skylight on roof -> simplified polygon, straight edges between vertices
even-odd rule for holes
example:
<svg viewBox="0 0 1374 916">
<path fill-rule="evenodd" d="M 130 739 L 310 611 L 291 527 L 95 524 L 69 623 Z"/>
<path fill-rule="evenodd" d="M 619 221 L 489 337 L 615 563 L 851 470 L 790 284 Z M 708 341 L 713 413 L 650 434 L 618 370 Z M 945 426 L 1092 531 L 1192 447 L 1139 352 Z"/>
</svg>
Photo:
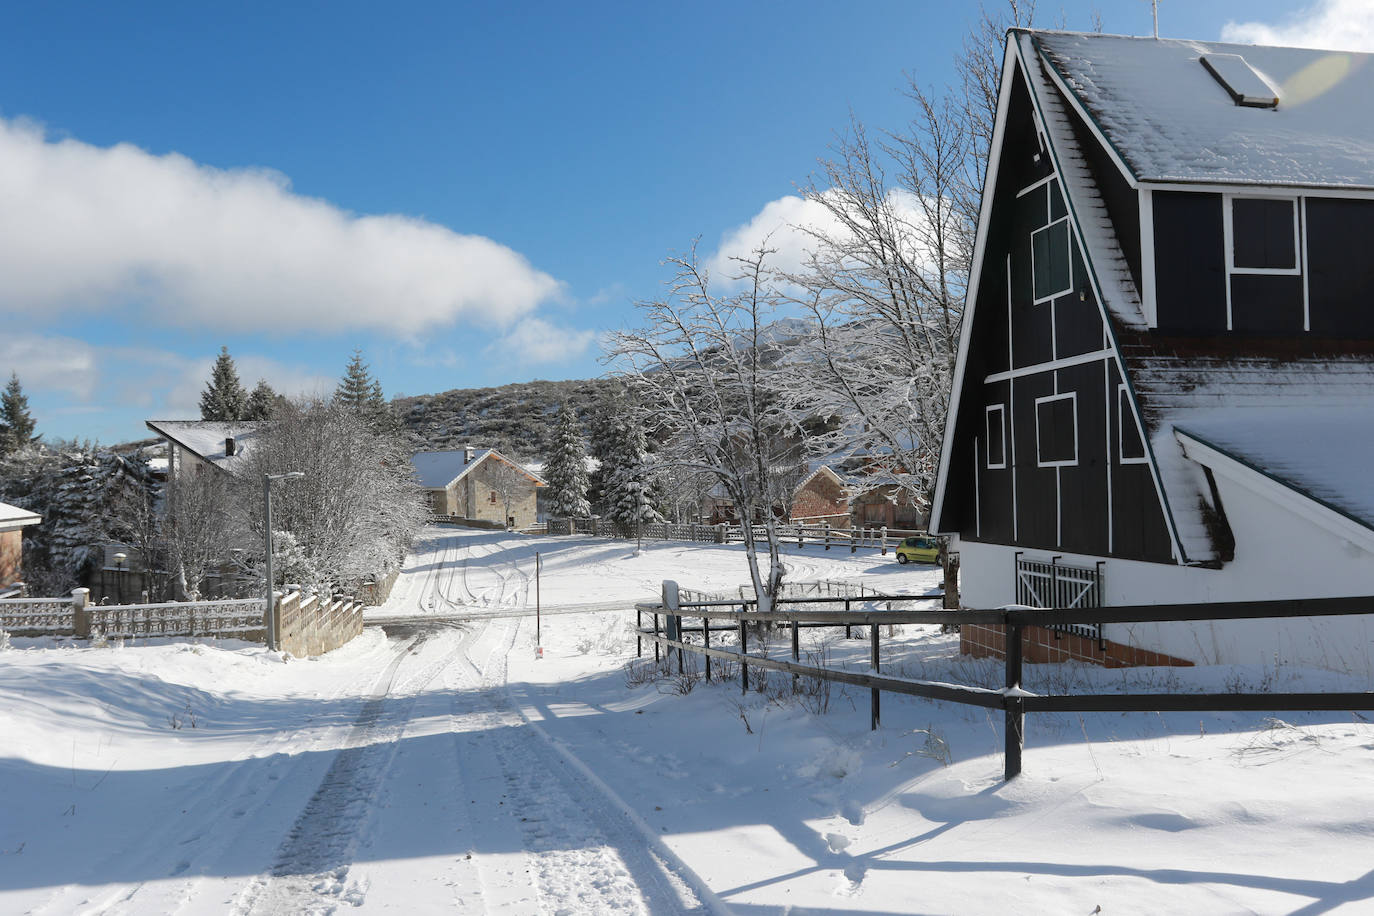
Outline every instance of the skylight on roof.
<svg viewBox="0 0 1374 916">
<path fill-rule="evenodd" d="M 1276 108 L 1279 102 L 1278 92 L 1239 54 L 1207 54 L 1200 57 L 1201 63 L 1227 92 L 1238 106 L 1264 108 Z"/>
</svg>

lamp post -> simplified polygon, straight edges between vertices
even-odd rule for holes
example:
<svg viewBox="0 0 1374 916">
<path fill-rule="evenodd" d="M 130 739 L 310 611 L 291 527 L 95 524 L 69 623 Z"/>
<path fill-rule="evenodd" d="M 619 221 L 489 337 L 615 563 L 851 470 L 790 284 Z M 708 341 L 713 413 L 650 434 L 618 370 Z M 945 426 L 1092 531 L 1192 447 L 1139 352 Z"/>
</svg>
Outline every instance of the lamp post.
<svg viewBox="0 0 1374 916">
<path fill-rule="evenodd" d="M 118 552 L 113 555 L 113 559 L 116 569 L 116 580 L 118 600 L 119 605 L 123 603 L 123 577 L 124 565 L 127 559 L 127 555 L 122 552 Z"/>
<path fill-rule="evenodd" d="M 266 595 L 266 611 L 264 619 L 266 632 L 265 637 L 268 648 L 273 650 L 277 649 L 275 636 L 276 622 L 276 612 L 274 594 L 273 539 L 271 489 L 271 483 L 277 480 L 302 478 L 306 475 L 301 471 L 293 471 L 280 474 L 264 474 L 263 481 L 265 516 L 265 551 Z"/>
</svg>

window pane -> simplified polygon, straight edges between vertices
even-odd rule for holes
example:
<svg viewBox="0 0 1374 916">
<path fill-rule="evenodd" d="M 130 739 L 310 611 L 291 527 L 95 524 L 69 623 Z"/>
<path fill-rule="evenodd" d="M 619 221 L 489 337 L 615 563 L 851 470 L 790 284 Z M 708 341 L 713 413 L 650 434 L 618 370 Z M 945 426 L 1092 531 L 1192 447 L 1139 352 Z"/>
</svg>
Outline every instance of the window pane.
<svg viewBox="0 0 1374 916">
<path fill-rule="evenodd" d="M 989 468 L 1005 466 L 1006 462 L 1005 454 L 1004 417 L 1004 410 L 1002 405 L 995 405 L 987 410 L 986 414 L 987 424 L 987 453 L 986 457 Z"/>
<path fill-rule="evenodd" d="M 1232 221 L 1235 268 L 1293 269 L 1297 265 L 1294 241 L 1296 210 L 1294 202 L 1290 200 L 1235 198 L 1232 202 Z"/>
<path fill-rule="evenodd" d="M 1144 445 L 1133 417 L 1131 405 L 1125 387 L 1118 388 L 1118 414 L 1120 459 L 1139 459 L 1145 457 Z"/>
<path fill-rule="evenodd" d="M 1066 220 L 1036 231 L 1032 237 L 1034 299 L 1039 300 L 1070 290 L 1071 283 L 1068 224 Z"/>
<path fill-rule="evenodd" d="M 1072 397 L 1063 397 L 1036 403 L 1038 457 L 1041 464 L 1076 464 L 1078 447 L 1075 411 L 1076 399 Z"/>
</svg>

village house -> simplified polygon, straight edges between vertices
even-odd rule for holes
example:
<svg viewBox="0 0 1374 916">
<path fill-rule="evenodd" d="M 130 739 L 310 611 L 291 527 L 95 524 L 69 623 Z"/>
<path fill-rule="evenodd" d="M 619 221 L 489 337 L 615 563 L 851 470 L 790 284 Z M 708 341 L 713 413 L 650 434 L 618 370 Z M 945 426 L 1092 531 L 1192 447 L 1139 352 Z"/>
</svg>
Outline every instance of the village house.
<svg viewBox="0 0 1374 916">
<path fill-rule="evenodd" d="M 40 516 L 27 510 L 0 502 L 0 597 L 14 597 L 21 591 L 23 578 L 22 567 L 23 539 L 23 527 L 38 524 L 42 521 Z"/>
<path fill-rule="evenodd" d="M 427 493 L 434 515 L 487 522 L 519 529 L 535 524 L 537 517 L 537 490 L 547 485 L 542 478 L 495 450 L 468 447 L 463 449 L 417 452 L 412 459 L 417 478 Z"/>
<path fill-rule="evenodd" d="M 1374 563 L 1374 490 L 1364 464 L 1374 440 L 1374 119 L 1368 116 L 1374 78 L 1371 55 L 1013 29 L 1009 37 L 931 527 L 961 555 L 965 606 L 1085 606 L 1209 602 L 1369 594 Z M 1372 635 L 1363 617 L 1107 626 L 1058 656 L 1117 662 L 1299 663 L 1370 672 Z M 966 651 L 1000 651 L 1000 634 L 965 626 Z"/>
</svg>

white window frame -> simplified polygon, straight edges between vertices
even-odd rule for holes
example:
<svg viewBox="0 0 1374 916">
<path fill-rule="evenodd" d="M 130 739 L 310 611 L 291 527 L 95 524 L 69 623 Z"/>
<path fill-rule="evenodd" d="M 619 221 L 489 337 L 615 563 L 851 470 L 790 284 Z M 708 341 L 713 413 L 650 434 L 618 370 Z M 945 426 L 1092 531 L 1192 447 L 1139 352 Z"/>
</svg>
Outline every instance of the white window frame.
<svg viewBox="0 0 1374 916">
<path fill-rule="evenodd" d="M 1037 467 L 1044 468 L 1079 466 L 1079 447 L 1080 443 L 1077 416 L 1077 391 L 1039 397 L 1035 399 L 1035 421 L 1036 425 Z M 1074 423 L 1074 433 L 1073 438 L 1074 450 L 1074 457 L 1070 459 L 1047 461 L 1042 459 L 1043 450 L 1041 439 L 1041 431 L 1039 407 L 1043 402 L 1071 400 L 1073 404 L 1072 414 Z"/>
<path fill-rule="evenodd" d="M 1226 291 L 1227 330 L 1234 330 L 1231 277 L 1235 275 L 1266 276 L 1303 276 L 1303 321 L 1304 331 L 1310 330 L 1310 311 L 1306 270 L 1307 256 L 1302 236 L 1302 226 L 1305 219 L 1305 199 L 1300 195 L 1288 195 L 1277 193 L 1255 194 L 1241 194 L 1223 193 L 1223 227 L 1226 264 Z M 1293 213 L 1295 266 L 1291 268 L 1248 268 L 1235 266 L 1233 202 L 1237 199 L 1277 200 L 1290 202 L 1293 207 Z"/>
<path fill-rule="evenodd" d="M 1065 230 L 1068 243 L 1066 249 L 1068 260 L 1068 286 L 1049 294 L 1039 297 L 1035 297 L 1035 236 L 1056 226 L 1060 223 L 1069 223 L 1068 213 L 1052 221 L 1041 227 L 1032 231 L 1030 244 L 1031 264 L 1031 273 L 1033 306 L 1045 303 L 1072 292 L 1074 288 L 1073 275 L 1073 261 L 1074 237 L 1072 225 L 1066 225 Z"/>
<path fill-rule="evenodd" d="M 1005 406 L 1004 402 L 985 407 L 985 421 L 988 446 L 986 457 L 986 470 L 1007 469 L 1007 436 Z M 991 430 L 993 422 L 992 417 L 994 412 L 998 414 L 999 434 L 998 440 L 1002 443 L 1000 462 L 994 463 L 990 447 L 992 441 Z"/>
<path fill-rule="evenodd" d="M 1117 459 L 1120 464 L 1125 465 L 1147 464 L 1149 462 L 1147 445 L 1143 432 L 1135 421 L 1134 413 L 1128 393 L 1127 384 L 1119 383 L 1117 387 Z M 1128 422 L 1136 430 L 1141 446 L 1142 454 L 1138 457 L 1125 457 L 1124 452 L 1124 428 Z"/>
<path fill-rule="evenodd" d="M 1295 196 L 1260 194 L 1229 194 L 1225 196 L 1224 221 L 1228 276 L 1232 274 L 1255 275 L 1294 276 L 1301 274 L 1302 258 L 1299 199 Z M 1237 266 L 1235 262 L 1234 227 L 1233 206 L 1237 199 L 1244 200 L 1260 200 L 1288 202 L 1292 211 L 1294 267 L 1290 268 L 1261 268 Z"/>
</svg>

